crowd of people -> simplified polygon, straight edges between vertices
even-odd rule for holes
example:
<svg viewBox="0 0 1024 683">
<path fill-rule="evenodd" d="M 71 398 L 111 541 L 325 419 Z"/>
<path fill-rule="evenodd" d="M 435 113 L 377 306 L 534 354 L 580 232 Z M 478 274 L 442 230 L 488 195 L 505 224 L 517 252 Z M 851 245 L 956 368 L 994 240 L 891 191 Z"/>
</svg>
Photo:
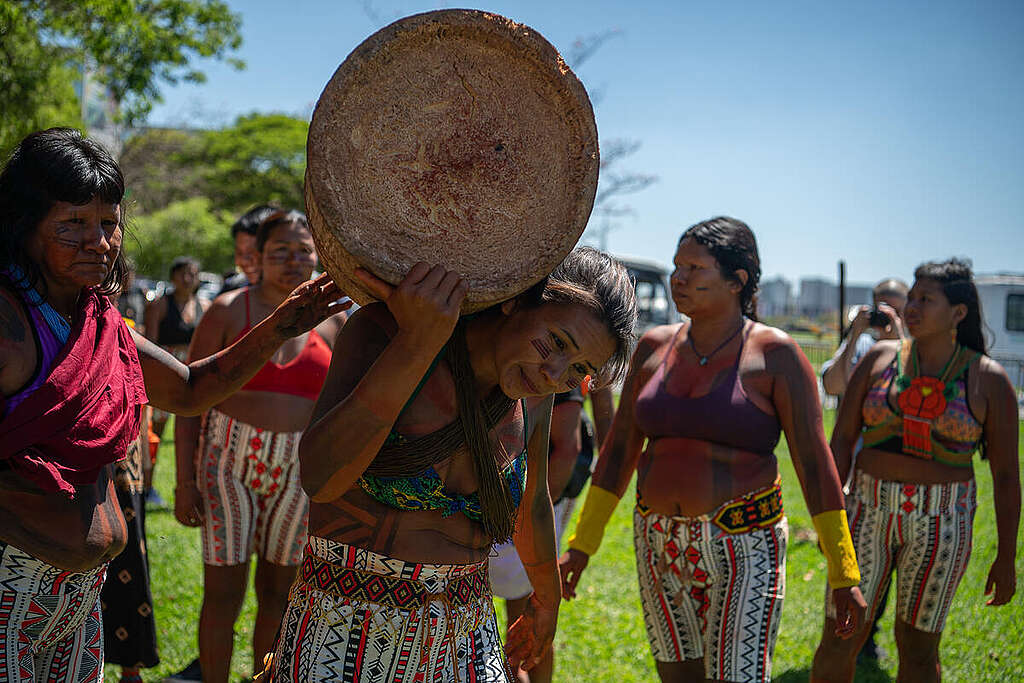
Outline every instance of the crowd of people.
<svg viewBox="0 0 1024 683">
<path fill-rule="evenodd" d="M 740 220 L 719 216 L 685 229 L 674 251 L 671 296 L 686 322 L 653 328 L 636 340 L 637 301 L 627 270 L 607 253 L 578 246 L 545 278 L 519 295 L 472 315 L 459 315 L 469 285 L 441 264 L 416 263 L 396 286 L 360 268 L 354 274 L 377 300 L 347 315 L 350 303 L 326 275 L 315 277 L 317 251 L 307 219 L 300 210 L 255 206 L 231 228 L 238 272 L 208 306 L 196 297 L 198 262 L 183 256 L 170 267 L 173 288 L 128 326 L 115 305 L 131 269 L 123 251 L 125 180 L 105 149 L 71 129 L 48 129 L 21 140 L 0 176 L 0 680 L 100 682 L 104 661 L 121 665 L 121 681 L 132 683 L 158 662 L 156 612 L 150 590 L 143 496 L 162 414 L 176 414 L 174 515 L 183 526 L 198 528 L 204 568 L 197 658 L 172 680 L 228 681 L 233 640 L 254 553 L 257 614 L 252 630 L 253 675 L 260 681 L 550 681 L 557 678 L 552 648 L 561 601 L 575 599 L 614 510 L 636 477 L 633 529 L 640 603 L 656 671 L 663 681 L 768 681 L 785 597 L 788 532 L 776 448 L 783 433 L 827 567 L 822 634 L 810 673 L 813 681 L 848 681 L 883 605 L 894 570 L 899 680 L 939 681 L 941 632 L 971 551 L 971 526 L 977 505 L 973 455 L 980 450 L 991 470 L 999 546 L 987 579 L 993 605 L 1013 597 L 1020 502 L 1016 396 L 1004 370 L 986 354 L 980 306 L 969 263 L 956 259 L 921 264 L 910 287 L 892 278 L 875 287 L 875 305 L 857 311 L 847 338 L 822 373 L 825 390 L 843 396 L 831 440 L 825 435 L 816 374 L 794 339 L 756 317 L 761 261 L 753 231 Z M 566 552 L 559 557 L 560 539 L 592 469 L 594 473 Z M 494 596 L 506 599 L 508 630 L 500 633 Z M 595 425 L 582 409 L 589 396 Z"/>
</svg>

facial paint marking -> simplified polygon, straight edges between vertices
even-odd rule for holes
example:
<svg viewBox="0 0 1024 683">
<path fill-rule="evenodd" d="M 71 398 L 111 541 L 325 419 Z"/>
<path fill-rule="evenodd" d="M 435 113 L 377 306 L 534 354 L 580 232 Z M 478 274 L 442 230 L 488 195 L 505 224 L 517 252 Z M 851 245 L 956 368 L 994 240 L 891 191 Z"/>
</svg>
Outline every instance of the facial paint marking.
<svg viewBox="0 0 1024 683">
<path fill-rule="evenodd" d="M 531 343 L 538 352 L 542 359 L 546 359 L 551 353 L 551 351 L 543 339 L 537 338 L 531 340 Z"/>
</svg>

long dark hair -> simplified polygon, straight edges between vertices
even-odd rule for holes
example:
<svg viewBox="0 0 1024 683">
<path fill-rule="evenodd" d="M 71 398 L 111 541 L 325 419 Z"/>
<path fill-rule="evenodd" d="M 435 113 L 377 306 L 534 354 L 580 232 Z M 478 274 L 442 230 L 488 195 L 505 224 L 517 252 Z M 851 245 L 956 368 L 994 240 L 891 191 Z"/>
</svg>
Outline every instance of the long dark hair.
<svg viewBox="0 0 1024 683">
<path fill-rule="evenodd" d="M 730 281 L 740 283 L 742 288 L 739 294 L 741 309 L 744 315 L 753 320 L 757 320 L 757 295 L 761 273 L 759 253 L 755 237 L 748 225 L 735 218 L 720 216 L 693 225 L 684 232 L 679 241 L 680 245 L 685 239 L 692 239 L 707 249 L 715 259 L 723 277 Z M 736 275 L 735 270 L 743 270 L 749 275 L 745 284 Z"/>
<path fill-rule="evenodd" d="M 943 292 L 951 305 L 964 304 L 967 309 L 967 314 L 957 327 L 957 341 L 968 348 L 987 355 L 986 343 L 982 327 L 983 317 L 979 295 L 973 279 L 972 264 L 968 259 L 952 258 L 941 262 L 926 262 L 917 267 L 914 274 L 916 280 L 927 279 L 937 282 L 942 286 Z"/>
<path fill-rule="evenodd" d="M 71 128 L 52 128 L 30 134 L 17 145 L 0 172 L 0 267 L 18 266 L 25 275 L 28 284 L 38 290 L 44 285 L 39 268 L 27 254 L 26 243 L 56 202 L 61 201 L 82 206 L 97 198 L 108 204 L 122 204 L 125 189 L 123 176 L 116 162 L 103 147 Z M 106 277 L 97 289 L 99 294 L 116 295 L 129 280 L 129 268 L 122 248 Z M 121 227 L 124 232 L 125 215 L 122 207 Z"/>
<path fill-rule="evenodd" d="M 634 284 L 625 266 L 609 255 L 594 248 L 584 246 L 575 248 L 551 274 L 518 297 L 523 306 L 532 307 L 547 303 L 581 305 L 593 312 L 603 322 L 615 341 L 615 351 L 600 372 L 600 376 L 592 379 L 601 384 L 614 384 L 624 377 L 636 340 L 636 327 L 638 312 Z"/>
<path fill-rule="evenodd" d="M 414 476 L 445 457 L 462 444 L 468 447 L 478 481 L 484 530 L 496 544 L 508 540 L 515 527 L 517 509 L 497 467 L 491 430 L 515 403 L 497 389 L 482 401 L 478 397 L 475 375 L 471 365 L 465 334 L 467 318 L 462 318 L 445 348 L 446 359 L 451 367 L 459 409 L 459 423 L 401 445 L 383 447 L 367 471 L 378 476 Z M 601 370 L 601 382 L 616 382 L 624 373 L 636 339 L 637 306 L 634 286 L 624 266 L 606 254 L 588 247 L 575 248 L 550 275 L 516 298 L 518 305 L 530 308 L 546 303 L 578 304 L 590 309 L 604 322 L 617 344 L 612 356 Z M 475 315 L 500 315 L 499 305 Z"/>
</svg>

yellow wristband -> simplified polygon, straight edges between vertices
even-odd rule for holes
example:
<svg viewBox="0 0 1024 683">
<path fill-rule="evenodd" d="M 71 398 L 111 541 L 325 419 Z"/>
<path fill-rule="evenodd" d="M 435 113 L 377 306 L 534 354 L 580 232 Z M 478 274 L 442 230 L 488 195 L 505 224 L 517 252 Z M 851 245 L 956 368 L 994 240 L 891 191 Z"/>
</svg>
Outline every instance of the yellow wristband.
<svg viewBox="0 0 1024 683">
<path fill-rule="evenodd" d="M 575 529 L 575 533 L 571 536 L 568 542 L 569 548 L 581 551 L 590 556 L 594 555 L 599 547 L 607 524 L 619 501 L 619 497 L 607 490 L 597 486 L 591 485 Z"/>
<path fill-rule="evenodd" d="M 851 537 L 845 510 L 829 510 L 813 516 L 812 521 L 818 535 L 820 545 L 826 558 L 828 569 L 828 582 L 833 589 L 851 587 L 860 583 L 861 577 Z"/>
</svg>

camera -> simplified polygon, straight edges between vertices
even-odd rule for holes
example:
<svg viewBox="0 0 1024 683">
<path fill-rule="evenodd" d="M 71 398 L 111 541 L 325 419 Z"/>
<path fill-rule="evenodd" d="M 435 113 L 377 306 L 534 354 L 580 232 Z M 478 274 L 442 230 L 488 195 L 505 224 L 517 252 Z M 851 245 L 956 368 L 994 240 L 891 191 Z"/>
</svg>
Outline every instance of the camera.
<svg viewBox="0 0 1024 683">
<path fill-rule="evenodd" d="M 892 321 L 891 317 L 886 313 L 880 310 L 876 307 L 871 309 L 869 316 L 869 326 L 872 327 L 884 328 L 889 325 Z"/>
</svg>

